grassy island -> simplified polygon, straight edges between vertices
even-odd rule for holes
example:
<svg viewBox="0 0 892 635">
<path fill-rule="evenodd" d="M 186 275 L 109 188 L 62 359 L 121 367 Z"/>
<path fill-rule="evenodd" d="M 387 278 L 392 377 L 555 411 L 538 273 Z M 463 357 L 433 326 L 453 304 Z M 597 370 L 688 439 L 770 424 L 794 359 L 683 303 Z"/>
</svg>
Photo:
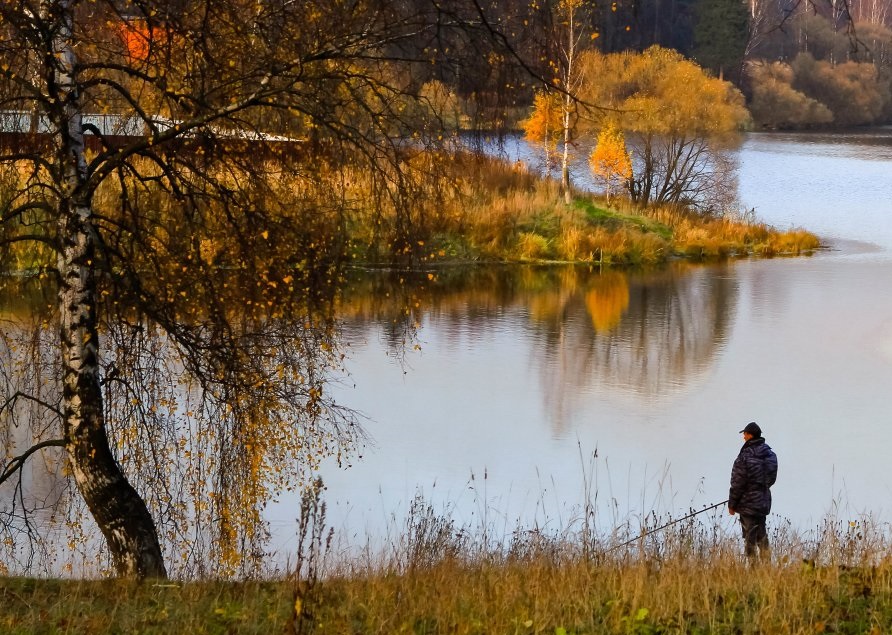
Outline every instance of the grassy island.
<svg viewBox="0 0 892 635">
<path fill-rule="evenodd" d="M 678 258 L 702 261 L 736 257 L 796 255 L 811 253 L 820 247 L 819 239 L 808 231 L 797 229 L 782 231 L 757 221 L 751 214 L 710 212 L 679 204 L 638 205 L 616 195 L 610 200 L 588 193 L 577 193 L 570 204 L 565 203 L 559 184 L 535 174 L 518 164 L 469 154 L 452 154 L 448 160 L 448 176 L 441 182 L 421 186 L 423 205 L 417 212 L 416 231 L 422 235 L 413 246 L 421 262 L 465 261 L 532 262 L 551 261 L 593 263 L 605 266 L 657 265 Z M 362 263 L 391 259 L 394 254 L 388 248 L 393 239 L 385 240 L 380 216 L 367 215 L 352 226 L 353 257 Z"/>
<path fill-rule="evenodd" d="M 461 151 L 428 151 L 405 157 L 400 178 L 382 186 L 379 176 L 362 169 L 333 170 L 337 182 L 322 183 L 309 190 L 279 162 L 265 162 L 266 187 L 250 189 L 236 207 L 229 200 L 200 202 L 207 219 L 188 233 L 181 232 L 180 222 L 186 203 L 162 199 L 163 187 L 145 183 L 141 205 L 152 219 L 158 235 L 149 236 L 149 249 L 191 263 L 222 270 L 245 269 L 245 257 L 234 257 L 247 247 L 264 260 L 300 270 L 335 267 L 346 258 L 354 264 L 412 266 L 441 263 L 506 262 L 551 262 L 596 264 L 604 267 L 655 266 L 678 258 L 701 261 L 753 256 L 782 256 L 808 254 L 821 247 L 818 237 L 801 229 L 781 231 L 756 220 L 750 213 L 705 211 L 686 204 L 638 204 L 620 196 L 607 198 L 578 190 L 568 205 L 560 184 L 519 165 L 481 154 Z M 53 252 L 43 243 L 11 243 L 5 261 L 10 270 L 35 271 L 54 266 Z M 117 224 L 125 221 L 129 210 L 119 208 L 122 192 L 140 185 L 125 180 L 108 184 L 98 191 L 94 204 L 104 217 Z M 20 174 L 6 174 L 0 192 L 10 196 L 27 185 Z M 251 177 L 222 170 L 214 177 L 236 189 Z M 243 227 L 236 233 L 228 225 L 234 216 Z M 256 209 L 265 210 L 266 217 L 252 219 Z M 334 187 L 339 200 L 326 202 Z M 298 226 L 298 233 L 284 228 Z"/>
</svg>

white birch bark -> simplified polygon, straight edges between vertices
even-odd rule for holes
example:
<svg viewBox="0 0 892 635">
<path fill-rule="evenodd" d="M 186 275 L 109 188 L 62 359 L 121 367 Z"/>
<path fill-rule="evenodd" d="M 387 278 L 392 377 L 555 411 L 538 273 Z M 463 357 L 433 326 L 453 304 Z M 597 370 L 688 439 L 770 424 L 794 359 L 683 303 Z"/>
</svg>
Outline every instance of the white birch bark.
<svg viewBox="0 0 892 635">
<path fill-rule="evenodd" d="M 76 58 L 72 41 L 72 0 L 45 1 L 40 5 L 47 20 L 54 19 L 53 64 L 47 71 L 47 84 L 55 104 L 49 116 L 55 127 L 55 145 L 63 178 L 59 204 L 59 241 L 62 246 L 58 256 L 60 332 L 63 370 L 63 436 L 74 480 L 106 540 L 118 575 L 126 577 L 167 577 L 154 523 L 143 500 L 126 480 L 112 454 L 108 443 L 99 373 L 98 298 L 96 283 L 96 235 L 93 226 L 82 117 L 82 102 L 76 79 Z"/>
<path fill-rule="evenodd" d="M 576 11 L 582 5 L 582 0 L 563 0 L 561 7 L 566 14 L 567 26 L 567 39 L 563 49 L 564 64 L 562 81 L 564 90 L 562 119 L 563 131 L 563 148 L 561 172 L 561 181 L 565 203 L 569 205 L 572 201 L 569 167 L 570 155 L 569 149 L 572 141 L 572 117 L 575 104 L 575 97 L 580 79 L 575 68 L 576 57 L 582 34 L 582 30 L 577 28 L 576 19 Z"/>
</svg>

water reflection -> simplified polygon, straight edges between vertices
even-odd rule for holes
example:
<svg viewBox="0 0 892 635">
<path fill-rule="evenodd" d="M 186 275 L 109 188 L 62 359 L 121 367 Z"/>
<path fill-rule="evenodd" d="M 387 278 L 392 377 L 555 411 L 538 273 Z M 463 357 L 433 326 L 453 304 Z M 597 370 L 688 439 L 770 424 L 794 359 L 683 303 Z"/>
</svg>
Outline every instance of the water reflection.
<svg viewBox="0 0 892 635">
<path fill-rule="evenodd" d="M 596 387 L 609 387 L 648 399 L 666 398 L 688 386 L 706 370 L 725 341 L 736 302 L 737 288 L 732 267 L 706 268 L 678 262 L 659 272 L 602 271 L 587 267 L 460 268 L 417 273 L 367 272 L 357 275 L 341 307 L 348 339 L 362 342 L 374 337 L 377 328 L 391 353 L 402 354 L 406 343 L 428 326 L 438 331 L 452 349 L 465 345 L 468 338 L 486 337 L 487 332 L 521 328 L 538 349 L 529 351 L 531 362 L 538 370 L 541 392 L 558 434 L 576 411 L 579 398 Z"/>
<path fill-rule="evenodd" d="M 37 280 L 4 279 L 0 285 L 0 379 L 7 388 L 0 415 L 0 439 L 5 459 L 22 454 L 36 442 L 59 437 L 58 420 L 45 406 L 58 400 L 57 386 L 45 384 L 42 374 L 52 367 L 55 358 L 47 353 L 54 335 L 48 321 L 51 290 Z M 21 469 L 21 479 L 11 479 L 0 486 L 0 534 L 4 541 L 4 557 L 0 565 L 10 571 L 38 573 L 35 567 L 38 563 L 49 570 L 59 559 L 60 534 L 65 532 L 65 522 L 69 520 L 70 488 L 64 473 L 64 455 L 59 447 L 47 447 L 31 456 Z M 35 400 L 15 398 L 15 391 L 10 388 L 35 396 Z"/>
<path fill-rule="evenodd" d="M 751 151 L 773 154 L 781 153 L 789 155 L 799 155 L 813 158 L 817 155 L 824 157 L 846 158 L 870 161 L 889 161 L 892 157 L 892 127 L 855 129 L 850 131 L 817 131 L 778 133 L 750 133 L 747 137 L 747 149 Z"/>
<path fill-rule="evenodd" d="M 545 339 L 547 347 L 541 369 L 543 392 L 555 425 L 560 429 L 582 409 L 588 394 L 595 390 L 609 389 L 615 394 L 624 392 L 636 399 L 648 401 L 666 400 L 691 387 L 708 368 L 725 341 L 736 299 L 737 287 L 731 272 L 677 265 L 662 272 L 647 274 L 610 273 L 593 279 L 567 304 L 566 313 L 569 317 L 552 337 Z"/>
<path fill-rule="evenodd" d="M 628 309 L 630 296 L 628 283 L 626 275 L 618 272 L 608 272 L 600 276 L 585 294 L 584 301 L 596 333 L 605 334 L 615 329 Z"/>
</svg>

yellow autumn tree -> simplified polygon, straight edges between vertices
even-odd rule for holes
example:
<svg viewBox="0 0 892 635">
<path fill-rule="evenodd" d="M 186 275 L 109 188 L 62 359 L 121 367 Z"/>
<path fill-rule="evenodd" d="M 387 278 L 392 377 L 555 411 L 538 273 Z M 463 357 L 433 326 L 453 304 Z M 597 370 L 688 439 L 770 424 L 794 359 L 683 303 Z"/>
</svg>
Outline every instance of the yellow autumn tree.
<svg viewBox="0 0 892 635">
<path fill-rule="evenodd" d="M 580 60 L 584 79 L 580 93 L 581 100 L 614 110 L 616 126 L 637 139 L 634 147 L 636 172 L 630 188 L 631 198 L 642 206 L 653 204 L 684 204 L 708 211 L 720 210 L 733 193 L 734 186 L 726 150 L 749 119 L 742 94 L 729 83 L 714 77 L 676 51 L 654 46 L 642 52 L 602 53 L 587 50 Z"/>
<path fill-rule="evenodd" d="M 597 179 L 604 184 L 608 202 L 613 186 L 632 177 L 632 164 L 630 155 L 626 147 L 623 132 L 610 123 L 600 131 L 597 141 L 597 145 L 590 156 L 589 161 L 592 172 Z"/>
<path fill-rule="evenodd" d="M 534 144 L 541 145 L 544 151 L 545 169 L 546 174 L 551 171 L 556 147 L 563 133 L 562 102 L 559 93 L 540 91 L 534 97 L 533 109 L 529 118 L 521 122 L 526 139 Z"/>
</svg>

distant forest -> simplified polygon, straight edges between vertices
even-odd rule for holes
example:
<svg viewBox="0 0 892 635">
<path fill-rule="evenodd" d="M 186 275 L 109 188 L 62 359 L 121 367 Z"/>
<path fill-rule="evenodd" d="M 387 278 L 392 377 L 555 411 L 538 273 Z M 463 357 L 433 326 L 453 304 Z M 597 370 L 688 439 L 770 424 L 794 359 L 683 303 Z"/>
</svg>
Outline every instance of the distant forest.
<svg viewBox="0 0 892 635">
<path fill-rule="evenodd" d="M 892 0 L 621 0 L 601 2 L 577 0 L 581 48 L 595 48 L 605 53 L 629 50 L 642 51 L 653 45 L 674 49 L 735 85 L 745 94 L 756 127 L 775 128 L 869 125 L 892 123 Z M 481 52 L 470 42 L 448 41 L 424 42 L 433 63 L 414 78 L 420 85 L 431 81 L 448 88 L 448 93 L 461 104 L 463 114 L 479 125 L 513 124 L 532 101 L 536 81 L 531 81 L 529 71 L 545 81 L 555 79 L 564 44 L 561 6 L 568 0 L 534 0 L 524 3 L 490 1 L 480 6 L 480 14 L 505 36 L 517 59 L 505 58 L 505 52 Z"/>
</svg>

